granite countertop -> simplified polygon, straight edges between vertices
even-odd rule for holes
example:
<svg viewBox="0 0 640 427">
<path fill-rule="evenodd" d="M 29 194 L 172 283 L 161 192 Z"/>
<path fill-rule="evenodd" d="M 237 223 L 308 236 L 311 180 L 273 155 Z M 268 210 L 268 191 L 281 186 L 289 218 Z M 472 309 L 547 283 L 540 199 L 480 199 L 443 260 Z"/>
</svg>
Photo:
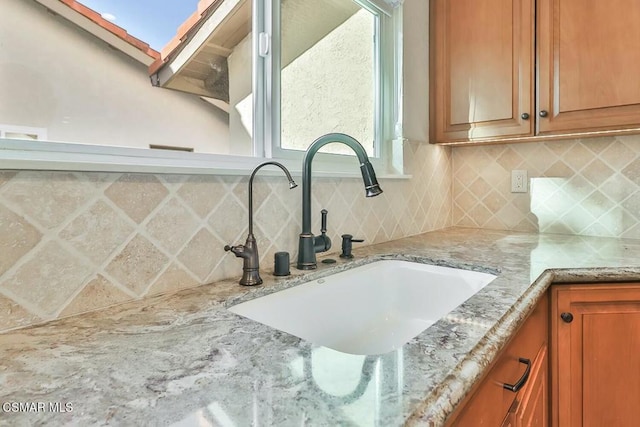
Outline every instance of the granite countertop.
<svg viewBox="0 0 640 427">
<path fill-rule="evenodd" d="M 191 425 L 358 426 L 441 425 L 478 379 L 552 282 L 573 282 L 640 280 L 640 241 L 604 238 L 531 234 L 453 228 L 353 250 L 357 258 L 302 275 L 299 271 L 285 279 L 275 279 L 263 268 L 264 286 L 247 289 L 230 280 L 32 327 L 0 335 L 0 425 Z M 396 351 L 376 356 L 351 355 L 324 348 L 228 312 L 226 306 L 379 258 L 403 259 L 498 273 L 496 279 L 461 306 Z M 31 412 L 13 412 L 14 403 L 30 403 Z M 59 403 L 58 410 L 49 407 L 50 403 Z"/>
</svg>

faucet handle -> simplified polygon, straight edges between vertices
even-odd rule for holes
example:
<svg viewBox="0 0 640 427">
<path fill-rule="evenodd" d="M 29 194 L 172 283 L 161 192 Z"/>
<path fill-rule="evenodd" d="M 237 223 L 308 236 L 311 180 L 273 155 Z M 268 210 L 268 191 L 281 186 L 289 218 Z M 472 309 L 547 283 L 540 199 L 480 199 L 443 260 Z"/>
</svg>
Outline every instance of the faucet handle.
<svg viewBox="0 0 640 427">
<path fill-rule="evenodd" d="M 225 252 L 229 251 L 233 252 L 236 256 L 240 256 L 238 254 L 244 251 L 245 249 L 245 245 L 239 245 L 233 246 L 229 245 L 225 245 L 224 248 Z"/>
<path fill-rule="evenodd" d="M 322 234 L 326 234 L 327 228 L 327 216 L 328 212 L 326 209 L 322 209 L 321 212 L 321 230 L 320 230 Z"/>
<path fill-rule="evenodd" d="M 326 234 L 327 230 L 327 216 L 328 212 L 325 208 L 320 211 L 322 216 L 321 221 L 321 235 L 313 237 L 314 246 L 314 250 L 316 253 L 328 251 L 331 247 L 332 243 L 330 237 Z"/>
</svg>

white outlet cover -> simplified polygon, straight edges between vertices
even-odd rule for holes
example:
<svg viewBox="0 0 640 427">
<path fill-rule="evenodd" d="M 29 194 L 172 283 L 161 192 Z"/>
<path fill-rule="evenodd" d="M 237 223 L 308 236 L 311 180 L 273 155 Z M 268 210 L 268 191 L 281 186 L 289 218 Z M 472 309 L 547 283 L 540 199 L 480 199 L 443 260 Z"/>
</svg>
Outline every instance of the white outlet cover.
<svg viewBox="0 0 640 427">
<path fill-rule="evenodd" d="M 511 193 L 528 193 L 528 178 L 526 170 L 513 170 L 511 174 Z"/>
</svg>

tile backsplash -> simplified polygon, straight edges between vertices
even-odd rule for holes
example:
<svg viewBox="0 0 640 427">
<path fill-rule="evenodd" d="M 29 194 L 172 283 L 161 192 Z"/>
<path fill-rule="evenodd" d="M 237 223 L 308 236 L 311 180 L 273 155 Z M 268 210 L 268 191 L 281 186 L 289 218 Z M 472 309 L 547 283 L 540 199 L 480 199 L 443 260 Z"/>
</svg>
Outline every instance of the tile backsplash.
<svg viewBox="0 0 640 427">
<path fill-rule="evenodd" d="M 640 238 L 640 135 L 622 136 L 504 145 L 453 148 L 452 152 L 453 164 L 453 223 L 457 226 L 613 237 Z M 530 184 L 529 193 L 510 193 L 511 170 L 528 170 Z"/>
<path fill-rule="evenodd" d="M 98 309 L 130 300 L 241 276 L 242 261 L 223 251 L 224 244 L 243 244 L 247 231 L 247 177 L 222 176 L 27 171 L 0 171 L 0 331 Z M 382 181 L 383 195 L 365 200 L 361 180 L 349 178 L 313 178 L 313 230 L 320 230 L 320 208 L 329 210 L 329 233 L 337 252 L 341 234 L 349 233 L 372 244 L 451 226 L 632 238 L 640 239 L 640 135 L 488 146 L 446 148 L 420 143 L 406 143 L 405 158 L 411 179 Z M 289 190 L 285 177 L 257 177 L 254 183 L 254 226 L 264 270 L 272 267 L 274 252 L 286 250 L 294 261 L 301 218 L 301 188 Z M 511 170 L 527 170 L 530 182 L 529 193 L 510 193 Z"/>
<path fill-rule="evenodd" d="M 221 176 L 29 171 L 0 171 L 0 331 L 92 310 L 151 295 L 195 286 L 241 275 L 242 261 L 223 250 L 224 244 L 243 244 L 247 233 L 247 177 Z M 349 233 L 372 244 L 451 226 L 451 149 L 416 143 L 406 143 L 405 157 L 412 179 L 380 181 L 385 193 L 372 199 L 365 199 L 361 180 L 313 178 L 313 230 L 320 230 L 320 208 L 328 209 L 329 233 L 338 251 L 341 234 Z M 254 182 L 254 232 L 258 241 L 262 268 L 272 268 L 274 252 L 285 250 L 295 259 L 298 235 L 301 229 L 301 187 L 290 191 L 285 177 L 256 177 Z"/>
</svg>

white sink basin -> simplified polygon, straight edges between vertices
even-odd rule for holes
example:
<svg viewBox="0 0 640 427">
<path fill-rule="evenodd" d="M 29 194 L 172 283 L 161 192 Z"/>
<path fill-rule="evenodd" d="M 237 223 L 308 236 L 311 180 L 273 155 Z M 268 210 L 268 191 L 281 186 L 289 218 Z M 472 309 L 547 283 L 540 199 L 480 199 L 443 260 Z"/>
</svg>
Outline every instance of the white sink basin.
<svg viewBox="0 0 640 427">
<path fill-rule="evenodd" d="M 365 355 L 386 353 L 400 347 L 447 314 L 492 281 L 496 276 L 485 273 L 397 260 L 382 260 L 354 268 L 233 306 L 230 311 L 317 344 L 347 353 Z"/>
</svg>

